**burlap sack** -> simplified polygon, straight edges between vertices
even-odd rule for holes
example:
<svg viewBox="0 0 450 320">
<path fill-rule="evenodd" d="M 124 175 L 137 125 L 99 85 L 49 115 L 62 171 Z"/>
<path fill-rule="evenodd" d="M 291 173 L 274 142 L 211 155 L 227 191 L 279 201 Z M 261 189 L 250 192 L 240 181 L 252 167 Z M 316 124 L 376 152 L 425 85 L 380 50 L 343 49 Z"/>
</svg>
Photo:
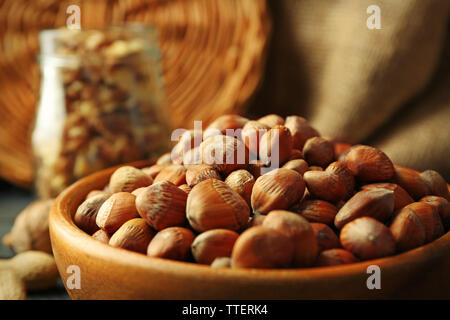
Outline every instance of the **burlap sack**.
<svg viewBox="0 0 450 320">
<path fill-rule="evenodd" d="M 398 163 L 419 169 L 432 168 L 441 172 L 450 180 L 449 155 L 450 151 L 450 69 L 444 65 L 450 56 L 445 50 L 446 45 L 450 47 L 450 38 L 448 37 L 450 0 L 275 0 L 270 2 L 274 21 L 274 29 L 265 80 L 249 113 L 255 115 L 281 110 L 285 114 L 299 114 L 309 118 L 315 127 L 325 136 L 336 140 L 354 143 L 373 143 L 381 147 Z M 380 6 L 381 29 L 368 29 L 366 22 L 370 15 L 366 11 L 370 5 Z"/>
</svg>

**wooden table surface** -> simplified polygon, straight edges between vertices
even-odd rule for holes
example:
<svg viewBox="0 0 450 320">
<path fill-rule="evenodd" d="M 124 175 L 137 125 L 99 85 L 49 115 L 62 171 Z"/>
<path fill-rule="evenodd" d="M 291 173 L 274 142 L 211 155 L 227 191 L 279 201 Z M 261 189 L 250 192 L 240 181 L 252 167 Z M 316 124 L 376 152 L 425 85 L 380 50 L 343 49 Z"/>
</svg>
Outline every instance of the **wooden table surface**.
<svg viewBox="0 0 450 320">
<path fill-rule="evenodd" d="M 10 230 L 14 222 L 16 215 L 31 202 L 35 199 L 35 196 L 31 193 L 12 186 L 6 182 L 0 181 L 0 240 Z M 48 290 L 32 293 L 28 293 L 28 299 L 32 300 L 63 299 L 69 299 L 69 297 L 60 281 L 59 281 L 56 287 Z M 10 258 L 15 254 L 12 250 L 0 243 L 0 258 Z"/>
</svg>

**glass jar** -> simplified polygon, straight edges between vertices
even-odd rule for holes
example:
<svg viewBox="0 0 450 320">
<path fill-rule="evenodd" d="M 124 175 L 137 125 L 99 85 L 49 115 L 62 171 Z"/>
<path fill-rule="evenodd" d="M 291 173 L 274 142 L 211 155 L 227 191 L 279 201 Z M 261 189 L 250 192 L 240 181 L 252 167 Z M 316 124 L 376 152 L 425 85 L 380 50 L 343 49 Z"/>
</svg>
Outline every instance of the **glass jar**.
<svg viewBox="0 0 450 320">
<path fill-rule="evenodd" d="M 71 183 L 82 177 L 104 168 L 119 164 L 147 158 L 161 154 L 169 149 L 169 129 L 165 106 L 157 40 L 154 30 L 149 27 L 139 26 L 115 27 L 102 30 L 47 30 L 40 33 L 41 52 L 40 56 L 41 76 L 40 98 L 38 105 L 32 137 L 32 145 L 35 162 L 35 184 L 39 198 L 54 197 Z"/>
</svg>

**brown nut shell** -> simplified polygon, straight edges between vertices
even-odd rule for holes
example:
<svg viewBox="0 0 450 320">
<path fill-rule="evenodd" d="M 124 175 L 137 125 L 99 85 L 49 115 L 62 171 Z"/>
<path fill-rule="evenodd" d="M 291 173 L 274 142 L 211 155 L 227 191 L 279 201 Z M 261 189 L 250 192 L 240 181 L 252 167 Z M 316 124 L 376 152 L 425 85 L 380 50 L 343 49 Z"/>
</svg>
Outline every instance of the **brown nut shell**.
<svg viewBox="0 0 450 320">
<path fill-rule="evenodd" d="M 343 248 L 349 251 L 362 260 L 369 260 L 389 256 L 395 254 L 396 245 L 395 240 L 389 228 L 377 220 L 370 217 L 361 217 L 350 222 L 343 227 L 340 234 L 340 240 Z"/>
<path fill-rule="evenodd" d="M 349 193 L 346 186 L 344 181 L 341 177 L 336 174 L 322 171 L 306 171 L 303 176 L 305 182 L 308 190 L 311 195 L 316 198 L 332 202 L 337 202 L 345 199 L 349 197 Z"/>
<path fill-rule="evenodd" d="M 112 175 L 110 179 L 109 188 L 112 193 L 123 192 L 131 192 L 137 188 L 149 186 L 153 183 L 153 179 L 141 170 L 130 166 L 124 166 L 117 169 Z"/>
<path fill-rule="evenodd" d="M 172 183 L 167 181 L 163 181 L 146 188 L 136 199 L 136 207 L 141 217 L 145 219 L 148 224 L 156 230 L 161 230 L 169 227 L 185 225 L 186 217 L 186 209 L 187 195 L 184 191 L 177 187 Z"/>
<path fill-rule="evenodd" d="M 191 188 L 200 182 L 211 178 L 221 180 L 221 177 L 218 171 L 212 166 L 204 164 L 200 164 L 198 165 L 194 165 L 187 169 L 186 174 L 186 181 L 189 186 Z"/>
<path fill-rule="evenodd" d="M 305 160 L 301 159 L 292 159 L 294 160 L 290 160 L 283 165 L 282 168 L 284 168 L 297 171 L 297 172 L 303 176 L 303 174 L 307 171 L 309 167 L 307 162 Z"/>
<path fill-rule="evenodd" d="M 294 250 L 293 267 L 308 267 L 313 265 L 316 259 L 318 252 L 318 244 L 313 229 L 307 220 L 296 214 L 288 211 L 280 210 L 274 210 L 267 215 L 262 225 L 263 227 L 276 230 L 290 238 L 292 243 L 294 244 Z"/>
<path fill-rule="evenodd" d="M 259 177 L 254 184 L 251 199 L 251 205 L 255 213 L 266 214 L 272 210 L 281 209 L 287 209 L 302 199 L 305 189 L 305 184 L 300 174 L 293 170 L 283 168 L 279 168 L 272 171 Z"/>
<path fill-rule="evenodd" d="M 414 201 L 408 193 L 403 188 L 396 184 L 392 183 L 375 183 L 373 184 L 369 184 L 362 187 L 362 190 L 376 189 L 379 188 L 383 189 L 392 190 L 394 193 L 394 211 L 396 211 L 404 207 L 409 204 L 414 202 Z"/>
<path fill-rule="evenodd" d="M 169 227 L 157 233 L 150 242 L 148 246 L 147 253 L 148 256 L 183 261 L 188 260 L 190 253 L 190 249 L 195 237 L 194 233 L 189 229 L 181 227 Z"/>
<path fill-rule="evenodd" d="M 310 138 L 320 136 L 318 132 L 312 127 L 309 124 L 305 119 L 299 116 L 287 116 L 285 122 L 285 126 L 290 130 L 293 140 L 293 147 L 299 150 L 302 150 L 306 141 Z"/>
<path fill-rule="evenodd" d="M 373 147 L 362 145 L 351 148 L 345 158 L 345 162 L 351 173 L 361 181 L 383 181 L 391 179 L 394 174 L 394 167 L 392 162 L 385 153 Z"/>
<path fill-rule="evenodd" d="M 79 206 L 74 216 L 74 221 L 77 226 L 88 234 L 92 234 L 99 229 L 96 222 L 97 215 L 99 210 L 102 205 L 111 195 L 106 193 L 98 194 L 87 199 Z"/>
<path fill-rule="evenodd" d="M 420 246 L 424 244 L 426 240 L 426 236 L 425 229 L 420 219 L 416 213 L 412 210 L 408 208 L 403 208 L 396 216 L 393 221 L 390 227 L 391 232 L 396 242 L 397 251 L 401 252 L 409 250 Z"/>
<path fill-rule="evenodd" d="M 148 225 L 144 219 L 140 218 L 136 218 L 128 221 L 123 224 L 111 237 L 109 243 L 112 247 L 117 247 L 133 251 L 142 253 L 146 253 L 149 244 L 155 233 Z"/>
<path fill-rule="evenodd" d="M 97 230 L 91 237 L 101 242 L 108 244 L 110 240 L 110 235 L 105 231 L 101 229 Z"/>
<path fill-rule="evenodd" d="M 234 130 L 239 129 L 244 127 L 249 120 L 247 118 L 234 114 L 228 114 L 220 116 L 211 123 L 208 126 L 205 131 L 211 129 L 215 129 L 219 130 L 222 134 L 226 134 L 226 130 L 229 129 Z"/>
<path fill-rule="evenodd" d="M 359 260 L 350 252 L 346 250 L 338 248 L 332 248 L 334 249 L 329 249 L 321 252 L 318 257 L 316 262 L 316 266 L 319 267 L 332 266 L 348 264 L 359 262 Z"/>
<path fill-rule="evenodd" d="M 336 227 L 341 228 L 346 224 L 355 219 L 364 216 L 372 217 L 380 221 L 385 221 L 391 217 L 394 209 L 394 192 L 387 189 L 373 189 L 369 190 L 364 190 L 357 193 L 343 205 L 336 215 L 334 223 Z"/>
<path fill-rule="evenodd" d="M 250 210 L 244 199 L 224 182 L 216 179 L 209 179 L 201 182 L 194 187 L 188 195 L 186 211 L 190 225 L 198 232 L 203 232 L 212 229 L 222 228 L 237 231 L 247 224 L 250 214 Z"/>
<path fill-rule="evenodd" d="M 99 227 L 104 230 L 108 233 L 111 234 L 117 230 L 122 224 L 131 219 L 139 217 L 136 209 L 135 202 L 136 197 L 132 194 L 127 192 L 118 192 L 110 196 L 101 206 L 99 210 L 96 218 L 96 222 Z"/>
<path fill-rule="evenodd" d="M 216 167 L 218 171 L 227 176 L 231 172 L 237 169 L 241 169 L 247 166 L 249 159 L 249 153 L 243 142 L 231 136 L 218 135 L 209 138 L 203 141 L 199 148 L 201 153 L 203 163 L 209 165 Z"/>
<path fill-rule="evenodd" d="M 178 186 L 186 183 L 186 169 L 183 165 L 179 165 L 175 164 L 173 165 L 169 165 L 162 169 L 156 177 L 155 176 L 154 183 L 157 183 L 165 181 L 166 181 L 170 182 L 176 186 Z"/>
<path fill-rule="evenodd" d="M 262 137 L 270 128 L 270 127 L 257 121 L 248 121 L 243 128 L 241 133 L 243 142 L 249 151 L 253 154 L 258 156 L 259 148 L 259 144 Z"/>
<path fill-rule="evenodd" d="M 238 237 L 233 248 L 232 255 L 232 260 L 233 268 L 285 268 L 291 265 L 294 255 L 294 246 L 290 238 L 278 231 L 277 230 L 265 228 L 261 226 L 256 226 L 245 231 Z"/>
<path fill-rule="evenodd" d="M 339 239 L 335 232 L 327 225 L 322 223 L 310 223 L 311 226 L 314 232 L 316 239 L 318 243 L 318 248 L 319 252 L 323 252 L 322 251 L 340 247 L 340 244 Z"/>
<path fill-rule="evenodd" d="M 337 213 L 337 209 L 335 205 L 329 202 L 321 200 L 304 200 L 295 208 L 295 212 L 299 213 L 302 217 L 306 218 L 310 222 L 314 222 L 326 224 L 332 224 L 334 220 Z"/>
<path fill-rule="evenodd" d="M 211 264 L 216 258 L 221 257 L 230 257 L 235 242 L 239 235 L 237 232 L 225 229 L 213 229 L 202 233 L 196 237 L 194 241 L 191 246 L 192 255 L 196 261 L 201 264 Z"/>
<path fill-rule="evenodd" d="M 437 210 L 433 206 L 428 203 L 424 202 L 415 202 L 408 205 L 401 210 L 411 210 L 418 216 L 424 227 L 425 231 L 425 241 L 426 243 L 430 242 L 439 237 L 444 233 L 444 228 L 441 219 Z"/>
<path fill-rule="evenodd" d="M 262 117 L 256 120 L 259 122 L 263 124 L 268 126 L 268 127 L 272 128 L 279 125 L 284 125 L 285 121 L 282 117 L 276 114 L 269 114 L 267 115 Z"/>
<path fill-rule="evenodd" d="M 409 193 L 414 200 L 418 200 L 424 196 L 428 195 L 430 191 L 427 184 L 421 177 L 419 173 L 414 170 L 396 165 L 395 166 L 395 174 L 393 178 L 394 182 L 399 185 Z"/>
<path fill-rule="evenodd" d="M 225 180 L 225 183 L 232 189 L 240 195 L 247 203 L 250 207 L 251 201 L 251 195 L 253 187 L 255 180 L 252 174 L 245 170 L 242 169 L 231 172 Z"/>
<path fill-rule="evenodd" d="M 347 199 L 352 195 L 355 188 L 355 179 L 353 175 L 345 163 L 345 162 L 340 161 L 336 161 L 329 164 L 329 165 L 325 170 L 325 172 L 331 173 L 337 175 L 340 179 L 345 187 L 346 195 L 345 194 L 345 199 Z"/>
<path fill-rule="evenodd" d="M 168 166 L 168 164 L 156 164 L 149 167 L 146 167 L 141 169 L 142 171 L 153 179 L 155 179 L 157 175 L 161 172 L 161 170 Z"/>
<path fill-rule="evenodd" d="M 310 165 L 316 165 L 325 168 L 329 164 L 334 161 L 335 156 L 334 155 L 334 149 L 333 144 L 329 141 L 321 137 L 312 137 L 306 141 L 302 151 L 304 158 L 308 163 Z"/>
<path fill-rule="evenodd" d="M 446 228 L 450 227 L 450 203 L 445 198 L 437 196 L 425 196 L 419 201 L 428 203 L 436 209 L 440 216 L 443 224 Z"/>
<path fill-rule="evenodd" d="M 275 126 L 264 134 L 260 139 L 259 148 L 259 158 L 263 163 L 267 165 L 269 164 L 273 167 L 278 167 L 289 159 L 293 148 L 292 145 L 292 139 L 290 131 L 286 127 L 282 126 Z"/>
<path fill-rule="evenodd" d="M 433 170 L 426 170 L 420 174 L 421 179 L 427 184 L 429 190 L 429 194 L 442 197 L 450 201 L 450 195 L 447 183 L 443 177 L 437 172 Z"/>
<path fill-rule="evenodd" d="M 188 194 L 189 194 L 191 190 L 191 186 L 190 188 L 187 184 L 184 184 L 178 187 L 179 188 Z"/>
</svg>

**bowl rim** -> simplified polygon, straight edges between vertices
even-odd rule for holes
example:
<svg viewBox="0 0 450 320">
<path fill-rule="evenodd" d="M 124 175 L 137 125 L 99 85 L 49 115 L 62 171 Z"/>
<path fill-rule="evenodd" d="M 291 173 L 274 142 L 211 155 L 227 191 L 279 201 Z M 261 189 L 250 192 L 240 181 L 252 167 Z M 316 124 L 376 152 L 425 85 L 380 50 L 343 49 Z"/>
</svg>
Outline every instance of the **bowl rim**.
<svg viewBox="0 0 450 320">
<path fill-rule="evenodd" d="M 57 230 L 60 235 L 64 236 L 66 241 L 92 258 L 105 260 L 115 264 L 142 268 L 146 269 L 150 268 L 160 270 L 164 272 L 173 272 L 179 275 L 192 276 L 192 274 L 201 274 L 201 278 L 221 276 L 238 279 L 255 279 L 274 280 L 305 279 L 312 280 L 327 277 L 342 277 L 366 272 L 368 266 L 377 265 L 383 270 L 403 264 L 416 263 L 419 255 L 425 258 L 433 255 L 440 250 L 450 250 L 450 231 L 431 242 L 417 248 L 401 253 L 392 256 L 343 265 L 319 267 L 280 269 L 236 268 L 212 268 L 208 265 L 199 264 L 192 262 L 178 261 L 161 258 L 152 257 L 125 249 L 113 247 L 94 239 L 76 226 L 73 220 L 73 214 L 69 209 L 73 197 L 81 187 L 106 179 L 119 167 L 129 165 L 141 168 L 153 164 L 155 161 L 141 161 L 121 165 L 102 170 L 79 180 L 60 193 L 53 203 L 50 215 L 50 235 L 53 243 L 54 239 L 53 233 Z M 87 192 L 82 198 L 86 197 Z"/>
</svg>

